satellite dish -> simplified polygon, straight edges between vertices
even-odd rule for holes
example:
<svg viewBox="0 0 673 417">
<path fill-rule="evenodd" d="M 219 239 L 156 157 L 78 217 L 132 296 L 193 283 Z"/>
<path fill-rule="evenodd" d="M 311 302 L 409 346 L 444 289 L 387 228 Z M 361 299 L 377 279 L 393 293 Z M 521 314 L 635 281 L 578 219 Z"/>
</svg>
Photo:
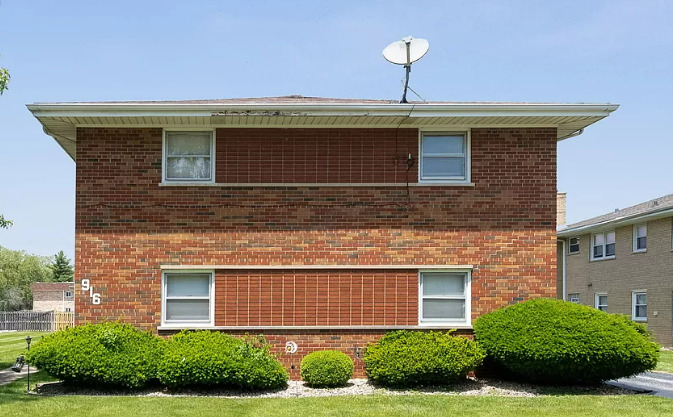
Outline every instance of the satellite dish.
<svg viewBox="0 0 673 417">
<path fill-rule="evenodd" d="M 383 50 L 383 55 L 386 60 L 394 64 L 401 65 L 408 65 L 421 59 L 429 50 L 429 42 L 425 39 L 407 37 L 400 41 L 393 42 Z"/>
<path fill-rule="evenodd" d="M 429 50 L 429 43 L 426 39 L 416 38 L 416 39 L 409 36 L 399 41 L 394 42 L 387 46 L 382 52 L 385 59 L 391 63 L 404 66 L 406 70 L 406 77 L 403 95 L 402 99 L 399 103 L 407 103 L 406 97 L 408 88 L 409 76 L 411 69 L 411 64 L 421 59 Z"/>
</svg>

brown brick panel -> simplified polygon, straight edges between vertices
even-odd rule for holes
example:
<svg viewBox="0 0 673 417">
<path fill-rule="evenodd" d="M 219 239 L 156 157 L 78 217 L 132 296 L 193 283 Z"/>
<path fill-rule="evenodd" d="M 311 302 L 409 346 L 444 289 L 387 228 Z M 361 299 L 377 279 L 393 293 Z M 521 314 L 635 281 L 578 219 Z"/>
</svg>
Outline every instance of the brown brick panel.
<svg viewBox="0 0 673 417">
<path fill-rule="evenodd" d="M 364 325 L 418 325 L 418 270 L 282 270 L 216 270 L 215 287 L 215 325 L 220 326 L 305 326 Z"/>
</svg>

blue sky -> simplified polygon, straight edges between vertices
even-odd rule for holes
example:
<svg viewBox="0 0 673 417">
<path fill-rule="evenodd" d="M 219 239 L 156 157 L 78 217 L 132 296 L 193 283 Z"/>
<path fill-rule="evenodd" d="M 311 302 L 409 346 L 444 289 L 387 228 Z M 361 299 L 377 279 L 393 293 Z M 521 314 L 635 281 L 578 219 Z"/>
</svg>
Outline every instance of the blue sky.
<svg viewBox="0 0 673 417">
<path fill-rule="evenodd" d="M 578 137 L 559 143 L 558 190 L 568 192 L 568 218 L 571 223 L 673 192 L 673 1 L 412 1 L 160 1 L 116 1 L 112 2 L 3 0 L 0 4 L 0 65 L 12 71 L 10 90 L 0 97 L 0 212 L 16 223 L 10 230 L 0 230 L 0 246 L 51 256 L 62 248 L 71 258 L 74 252 L 74 163 L 42 129 L 24 105 L 31 102 L 221 98 L 287 95 L 400 99 L 404 70 L 385 61 L 380 51 L 391 42 L 408 35 L 429 39 L 431 51 L 413 67 L 411 85 L 426 100 L 620 103 L 621 108 Z"/>
</svg>

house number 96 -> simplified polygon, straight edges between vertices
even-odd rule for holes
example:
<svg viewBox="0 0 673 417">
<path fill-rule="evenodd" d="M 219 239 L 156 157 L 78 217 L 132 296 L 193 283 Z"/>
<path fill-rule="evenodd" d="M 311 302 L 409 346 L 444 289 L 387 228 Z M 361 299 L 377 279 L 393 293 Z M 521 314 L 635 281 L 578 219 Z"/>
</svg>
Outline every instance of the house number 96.
<svg viewBox="0 0 673 417">
<path fill-rule="evenodd" d="M 81 283 L 81 287 L 82 291 L 88 291 L 93 304 L 98 306 L 101 302 L 101 298 L 100 293 L 94 292 L 93 286 L 91 286 L 90 281 L 89 279 L 82 279 Z"/>
</svg>

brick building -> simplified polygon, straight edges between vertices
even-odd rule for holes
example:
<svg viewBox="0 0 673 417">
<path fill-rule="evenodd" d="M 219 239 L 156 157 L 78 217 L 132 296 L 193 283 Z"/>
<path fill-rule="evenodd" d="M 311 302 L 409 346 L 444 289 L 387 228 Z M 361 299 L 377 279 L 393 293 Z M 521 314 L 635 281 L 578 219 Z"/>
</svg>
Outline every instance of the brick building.
<svg viewBox="0 0 673 417">
<path fill-rule="evenodd" d="M 608 312 L 628 315 L 635 321 L 646 323 L 660 344 L 673 347 L 673 194 L 671 194 L 627 208 L 569 225 L 559 231 L 560 246 L 559 263 L 561 271 L 564 264 L 565 300 L 592 306 Z"/>
<path fill-rule="evenodd" d="M 165 335 L 183 328 L 208 328 L 239 334 L 264 334 L 279 354 L 290 340 L 298 345 L 297 353 L 280 357 L 287 366 L 295 365 L 311 350 L 333 348 L 343 350 L 357 359 L 362 348 L 391 329 L 455 329 L 470 333 L 472 320 L 488 311 L 533 297 L 556 296 L 556 143 L 614 112 L 616 105 L 483 103 L 394 103 L 386 101 L 290 97 L 171 102 L 47 103 L 27 106 L 76 163 L 76 322 L 120 319 Z M 356 359 L 356 375 L 362 375 L 362 363 Z"/>
<path fill-rule="evenodd" d="M 31 284 L 33 297 L 33 311 L 47 311 L 70 312 L 74 311 L 74 282 L 38 282 Z"/>
</svg>

